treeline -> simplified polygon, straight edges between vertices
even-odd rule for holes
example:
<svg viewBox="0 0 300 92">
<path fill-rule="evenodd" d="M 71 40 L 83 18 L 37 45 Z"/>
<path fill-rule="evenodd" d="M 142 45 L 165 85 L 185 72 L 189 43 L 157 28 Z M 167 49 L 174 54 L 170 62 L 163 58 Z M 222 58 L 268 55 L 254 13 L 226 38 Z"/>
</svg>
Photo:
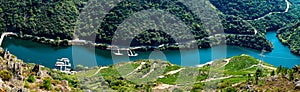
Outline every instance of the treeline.
<svg viewBox="0 0 300 92">
<path fill-rule="evenodd" d="M 226 44 L 231 45 L 239 46 L 244 47 L 246 47 L 259 50 L 263 50 L 263 49 L 267 51 L 271 51 L 273 50 L 273 46 L 265 37 L 256 35 L 228 35 L 226 39 Z"/>
<path fill-rule="evenodd" d="M 284 0 L 209 0 L 210 2 L 222 12 L 227 15 L 232 15 L 240 17 L 246 20 L 249 20 L 258 18 L 263 16 L 269 13 L 270 12 L 276 12 L 285 11 L 286 7 L 286 4 Z"/>
</svg>

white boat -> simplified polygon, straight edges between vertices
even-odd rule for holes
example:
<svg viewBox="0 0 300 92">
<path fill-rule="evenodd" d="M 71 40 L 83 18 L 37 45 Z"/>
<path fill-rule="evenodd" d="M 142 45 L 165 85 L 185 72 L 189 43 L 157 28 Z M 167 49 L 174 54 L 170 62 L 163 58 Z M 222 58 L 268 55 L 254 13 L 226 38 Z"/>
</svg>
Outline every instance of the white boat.
<svg viewBox="0 0 300 92">
<path fill-rule="evenodd" d="M 71 64 L 69 59 L 67 58 L 60 58 L 62 59 L 57 59 L 57 61 L 55 65 L 56 66 L 64 66 L 71 67 Z"/>
<path fill-rule="evenodd" d="M 71 64 L 69 59 L 67 58 L 60 58 L 62 59 L 57 59 L 57 61 L 55 65 L 56 67 L 60 67 L 60 71 L 65 73 L 69 73 L 70 71 L 69 67 L 71 67 Z M 64 70 L 63 68 L 64 66 Z"/>
<path fill-rule="evenodd" d="M 122 56 L 124 54 L 120 53 L 120 50 L 118 48 L 117 52 L 114 53 L 114 55 L 118 56 Z"/>
<path fill-rule="evenodd" d="M 128 56 L 138 56 L 138 54 L 136 53 L 132 53 L 134 52 L 129 49 L 128 52 Z"/>
</svg>

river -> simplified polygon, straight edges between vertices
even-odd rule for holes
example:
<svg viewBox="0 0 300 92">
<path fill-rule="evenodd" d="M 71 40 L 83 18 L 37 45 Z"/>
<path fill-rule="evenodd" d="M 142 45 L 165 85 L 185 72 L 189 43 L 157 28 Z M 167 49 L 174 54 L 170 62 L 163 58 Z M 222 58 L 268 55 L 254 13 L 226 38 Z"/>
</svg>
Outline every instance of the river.
<svg viewBox="0 0 300 92">
<path fill-rule="evenodd" d="M 3 48 L 9 50 L 10 52 L 26 62 L 39 64 L 43 65 L 47 67 L 54 68 L 54 65 L 57 59 L 65 57 L 70 59 L 73 65 L 81 64 L 87 66 L 104 66 L 113 64 L 117 62 L 121 62 L 121 61 L 117 61 L 113 62 L 112 57 L 110 51 L 101 50 L 97 49 L 91 49 L 80 46 L 74 46 L 63 48 L 53 47 L 46 45 L 26 40 L 23 40 L 10 37 L 6 37 L 3 43 Z M 192 50 L 184 50 L 182 53 L 178 50 L 169 50 L 161 52 L 162 51 L 142 52 L 138 52 L 139 56 L 135 57 L 131 57 L 130 60 L 147 59 L 156 59 L 167 60 L 174 64 L 182 65 L 187 66 L 194 66 L 198 64 L 202 64 L 222 57 L 222 55 L 211 58 L 212 50 L 216 53 L 222 53 L 224 46 L 217 46 L 213 49 L 209 48 L 204 49 Z M 276 32 L 267 32 L 267 38 L 273 43 L 274 47 L 273 51 L 265 54 L 263 60 L 275 66 L 281 65 L 285 67 L 289 67 L 290 68 L 296 65 L 300 64 L 300 57 L 295 55 L 290 52 L 288 47 L 281 44 L 276 37 Z M 260 51 L 255 50 L 247 48 L 240 47 L 234 46 L 226 46 L 227 50 L 226 57 L 230 57 L 239 55 L 243 54 L 247 54 L 259 59 L 260 59 Z M 121 56 L 116 59 L 122 60 L 126 56 Z M 200 61 L 194 58 L 200 55 Z M 198 63 L 192 63 L 193 61 Z M 125 62 L 129 62 L 127 61 L 122 61 Z"/>
</svg>

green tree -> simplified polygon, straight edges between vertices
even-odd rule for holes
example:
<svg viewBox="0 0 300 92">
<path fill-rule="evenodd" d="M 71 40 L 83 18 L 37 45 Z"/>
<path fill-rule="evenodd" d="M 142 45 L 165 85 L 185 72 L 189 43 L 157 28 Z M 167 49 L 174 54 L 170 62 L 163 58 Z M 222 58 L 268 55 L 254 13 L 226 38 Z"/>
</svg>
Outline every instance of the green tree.
<svg viewBox="0 0 300 92">
<path fill-rule="evenodd" d="M 43 85 L 42 83 L 41 88 L 48 90 L 51 90 L 52 89 L 51 84 L 51 80 L 53 79 L 46 77 L 48 78 L 44 78 L 43 81 Z"/>
<path fill-rule="evenodd" d="M 275 74 L 275 71 L 273 69 L 270 74 L 272 76 L 276 75 Z"/>
<path fill-rule="evenodd" d="M 60 37 L 57 37 L 56 39 L 57 43 L 56 41 L 58 47 L 60 44 Z"/>
<path fill-rule="evenodd" d="M 276 70 L 276 74 L 279 74 L 281 72 L 282 66 L 280 65 Z"/>
<path fill-rule="evenodd" d="M 33 83 L 35 80 L 34 75 L 30 75 L 27 80 L 28 82 Z"/>
<path fill-rule="evenodd" d="M 288 77 L 289 81 L 295 80 L 294 79 L 294 70 L 290 69 L 288 73 Z"/>
<path fill-rule="evenodd" d="M 247 82 L 249 83 L 251 80 L 251 74 L 247 74 Z"/>
<path fill-rule="evenodd" d="M 262 71 L 259 69 L 257 69 L 255 73 L 255 83 L 257 86 L 259 78 L 262 74 Z"/>
</svg>

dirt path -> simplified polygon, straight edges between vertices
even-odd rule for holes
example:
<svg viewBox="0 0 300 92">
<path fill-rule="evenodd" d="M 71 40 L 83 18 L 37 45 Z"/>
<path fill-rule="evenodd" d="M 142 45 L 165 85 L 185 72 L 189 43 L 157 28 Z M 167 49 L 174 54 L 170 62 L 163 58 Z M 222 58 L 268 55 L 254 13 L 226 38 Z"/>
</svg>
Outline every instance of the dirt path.
<svg viewBox="0 0 300 92">
<path fill-rule="evenodd" d="M 99 73 L 102 69 L 105 69 L 109 67 L 100 67 L 94 74 L 90 76 L 90 77 L 95 75 Z"/>
<path fill-rule="evenodd" d="M 180 68 L 180 69 L 168 72 L 168 73 L 165 74 L 167 75 L 171 75 L 179 72 L 184 69 L 186 68 Z"/>
<path fill-rule="evenodd" d="M 153 72 L 155 68 L 157 63 L 153 63 L 152 66 L 151 70 L 146 74 L 143 76 L 141 77 L 143 78 L 147 77 L 149 75 Z"/>
<path fill-rule="evenodd" d="M 274 70 L 278 69 L 273 67 L 272 67 L 261 64 L 256 64 L 258 65 L 253 65 L 249 67 L 244 69 L 245 70 L 258 66 L 259 66 L 270 69 Z"/>
<path fill-rule="evenodd" d="M 220 80 L 229 78 L 233 77 L 232 74 L 231 76 L 223 77 L 216 78 L 212 78 L 201 81 L 202 82 L 207 82 L 216 80 Z"/>
<path fill-rule="evenodd" d="M 285 0 L 285 1 L 287 5 L 287 6 L 284 12 L 271 12 L 261 17 L 255 19 L 247 20 L 245 21 L 252 21 L 259 20 L 266 17 L 267 16 L 268 16 L 275 13 L 285 13 L 289 11 L 290 6 L 290 2 L 287 0 Z"/>
<path fill-rule="evenodd" d="M 145 62 L 141 62 L 141 64 L 134 70 L 126 75 L 126 76 L 130 75 L 135 72 L 142 68 L 143 65 L 147 63 Z"/>
<path fill-rule="evenodd" d="M 223 59 L 227 62 L 225 64 L 220 67 L 220 68 L 224 67 L 229 63 L 231 58 L 227 58 L 229 59 Z"/>
<path fill-rule="evenodd" d="M 235 87 L 243 83 L 244 82 L 238 82 L 240 83 L 236 83 L 231 86 L 234 87 Z"/>
</svg>

